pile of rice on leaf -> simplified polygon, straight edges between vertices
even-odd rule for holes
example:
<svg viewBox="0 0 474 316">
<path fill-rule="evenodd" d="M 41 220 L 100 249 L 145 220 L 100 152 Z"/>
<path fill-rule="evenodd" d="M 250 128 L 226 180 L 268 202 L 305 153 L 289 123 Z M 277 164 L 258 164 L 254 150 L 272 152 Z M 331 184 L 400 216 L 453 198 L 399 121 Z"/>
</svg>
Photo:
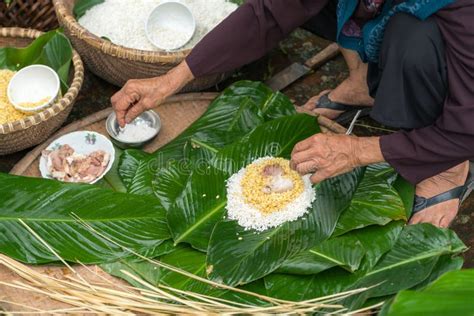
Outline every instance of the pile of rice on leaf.
<svg viewBox="0 0 474 316">
<path fill-rule="evenodd" d="M 253 229 L 260 231 L 275 227 L 285 222 L 295 220 L 305 215 L 315 198 L 315 193 L 310 180 L 310 175 L 302 176 L 290 168 L 289 161 L 282 158 L 264 157 L 258 159 L 229 178 L 227 182 L 227 215 L 229 219 L 237 220 L 239 224 L 247 229 Z"/>
</svg>

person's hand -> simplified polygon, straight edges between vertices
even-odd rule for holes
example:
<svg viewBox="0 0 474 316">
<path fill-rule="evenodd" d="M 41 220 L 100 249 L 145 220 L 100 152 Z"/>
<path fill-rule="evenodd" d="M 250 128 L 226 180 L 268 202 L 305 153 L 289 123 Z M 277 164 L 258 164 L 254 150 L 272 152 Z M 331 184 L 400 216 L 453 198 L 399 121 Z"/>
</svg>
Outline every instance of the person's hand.
<svg viewBox="0 0 474 316">
<path fill-rule="evenodd" d="M 174 94 L 194 78 L 185 61 L 163 76 L 154 78 L 137 80 L 130 80 L 124 85 L 122 89 L 112 96 L 111 101 L 113 107 L 116 114 L 118 123 L 122 127 L 134 120 L 140 114 L 145 111 L 153 108 L 161 104 L 170 96 Z"/>
<path fill-rule="evenodd" d="M 349 172 L 357 167 L 383 161 L 383 157 L 380 148 L 378 137 L 368 138 L 361 138 L 345 135 L 335 135 L 317 134 L 296 144 L 291 155 L 291 167 L 302 175 L 313 173 L 310 180 L 314 183 L 318 183 L 326 179 L 331 178 Z"/>
<path fill-rule="evenodd" d="M 164 101 L 168 95 L 170 95 L 172 90 L 165 77 L 158 77 L 156 78 L 138 80 L 130 80 L 124 85 L 122 89 L 112 96 L 111 102 L 116 114 L 119 125 L 123 127 L 126 123 L 130 123 L 134 119 L 143 112 L 155 107 Z"/>
</svg>

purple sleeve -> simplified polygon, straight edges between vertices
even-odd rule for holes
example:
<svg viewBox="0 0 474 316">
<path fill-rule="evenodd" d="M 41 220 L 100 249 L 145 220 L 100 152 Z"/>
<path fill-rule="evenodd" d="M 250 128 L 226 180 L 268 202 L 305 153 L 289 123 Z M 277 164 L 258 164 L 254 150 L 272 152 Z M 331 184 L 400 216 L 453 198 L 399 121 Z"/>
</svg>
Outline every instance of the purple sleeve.
<svg viewBox="0 0 474 316">
<path fill-rule="evenodd" d="M 449 88 L 442 115 L 432 126 L 407 132 L 398 132 L 381 138 L 380 144 L 385 158 L 404 178 L 413 183 L 418 183 L 463 162 L 474 158 L 474 4 L 472 0 L 458 0 L 452 5 L 440 11 L 435 16 L 446 43 L 446 53 Z"/>
<path fill-rule="evenodd" d="M 288 34 L 320 11 L 329 0 L 248 0 L 199 42 L 186 59 L 187 63 L 195 77 L 226 72 L 232 70 L 256 60 L 263 56 Z"/>
</svg>

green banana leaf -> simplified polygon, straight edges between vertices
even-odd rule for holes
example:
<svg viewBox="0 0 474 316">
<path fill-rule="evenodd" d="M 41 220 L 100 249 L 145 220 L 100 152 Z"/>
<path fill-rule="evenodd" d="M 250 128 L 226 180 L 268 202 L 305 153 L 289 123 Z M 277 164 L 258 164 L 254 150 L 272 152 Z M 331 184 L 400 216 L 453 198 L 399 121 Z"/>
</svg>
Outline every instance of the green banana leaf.
<svg viewBox="0 0 474 316">
<path fill-rule="evenodd" d="M 440 229 L 428 224 L 419 224 L 421 225 L 405 226 L 393 248 L 384 255 L 373 268 L 360 270 L 352 274 L 339 266 L 311 276 L 302 276 L 286 274 L 272 274 L 264 278 L 268 294 L 273 297 L 290 300 L 305 300 L 332 294 L 347 290 L 373 286 L 378 285 L 355 298 L 348 299 L 345 304 L 354 308 L 361 306 L 368 299 L 374 297 L 380 297 L 394 294 L 401 290 L 413 287 L 428 278 L 440 258 L 446 255 L 452 256 L 458 254 L 466 249 L 464 245 L 452 231 L 444 229 Z"/>
<path fill-rule="evenodd" d="M 436 281 L 421 291 L 406 290 L 399 293 L 395 298 L 393 302 L 388 308 L 386 315 L 393 316 L 400 316 L 405 315 L 409 316 L 416 315 L 474 315 L 474 304 L 473 300 L 474 296 L 474 269 L 467 270 L 452 271 L 445 274 Z"/>
<path fill-rule="evenodd" d="M 94 6 L 102 3 L 106 1 L 104 0 L 78 0 L 80 1 L 76 1 L 76 2 L 73 9 L 74 16 L 78 19 L 83 16 L 86 12 L 88 10 Z"/>
<path fill-rule="evenodd" d="M 225 182 L 228 177 L 225 173 L 214 168 L 209 165 L 210 168 L 205 167 L 204 170 L 195 169 L 187 182 L 181 194 L 176 198 L 176 202 L 171 206 L 167 214 L 168 224 L 174 240 L 176 244 L 184 242 L 189 243 L 194 248 L 206 252 L 211 233 L 215 225 L 224 215 L 225 207 L 227 203 Z"/>
<path fill-rule="evenodd" d="M 382 283 L 369 292 L 371 297 L 383 296 L 397 293 L 399 290 L 410 288 L 423 281 L 428 277 L 441 256 L 449 254 L 456 255 L 466 250 L 466 247 L 453 231 L 445 229 L 440 229 L 435 227 L 430 224 L 408 225 L 403 230 L 396 244 L 376 265 L 372 270 L 365 275 L 363 279 L 356 283 L 354 287 L 362 287 Z M 401 274 L 405 277 L 400 278 Z"/>
<path fill-rule="evenodd" d="M 397 175 L 392 168 L 385 164 L 368 166 L 351 202 L 351 206 L 342 214 L 332 238 L 307 252 L 298 254 L 284 262 L 277 272 L 295 274 L 315 274 L 335 266 L 339 266 L 351 271 L 357 270 L 363 258 L 366 254 L 376 260 L 392 247 L 402 227 L 401 223 L 393 222 L 385 228 L 376 228 L 358 229 L 370 225 L 381 224 L 379 218 L 387 214 L 395 219 L 399 217 L 405 218 L 405 210 L 403 202 L 394 186 Z M 350 213 L 365 213 L 373 216 L 366 216 L 358 215 L 352 220 L 345 214 Z M 343 227 L 350 232 L 343 235 L 339 238 L 336 237 L 341 234 L 342 230 L 337 231 L 338 227 Z M 367 260 L 366 264 L 374 266 L 372 260 Z M 382 245 L 384 250 L 380 255 Z M 372 243 L 375 239 L 379 243 Z M 386 221 L 393 220 L 387 217 Z M 341 221 L 345 224 L 340 225 Z"/>
<path fill-rule="evenodd" d="M 270 155 L 277 156 L 289 157 L 290 152 L 296 143 L 318 132 L 319 128 L 314 117 L 303 114 L 297 114 L 270 121 L 259 126 L 240 140 L 220 150 L 211 162 L 213 166 L 208 165 L 196 166 L 181 193 L 168 211 L 168 221 L 175 243 L 186 242 L 190 244 L 196 249 L 206 252 L 213 227 L 225 215 L 226 197 L 226 189 L 225 182 L 230 175 L 256 158 Z M 167 189 L 175 191 L 174 186 L 181 187 L 181 182 L 177 180 L 174 184 L 170 183 Z"/>
<path fill-rule="evenodd" d="M 338 237 L 332 238 L 309 250 L 298 254 L 294 257 L 290 258 L 283 263 L 276 272 L 281 273 L 298 274 L 309 275 L 318 273 L 336 266 L 339 266 L 349 271 L 353 272 L 358 269 L 365 254 L 365 251 L 362 245 L 356 238 L 352 238 L 352 236 L 342 236 Z"/>
<path fill-rule="evenodd" d="M 385 225 L 390 222 L 395 220 L 407 220 L 406 212 L 404 202 L 390 179 L 396 178 L 396 174 L 394 170 L 386 164 L 374 165 L 367 168 L 366 173 L 351 202 L 350 206 L 341 216 L 334 233 L 335 236 L 341 235 L 350 231 L 372 225 Z"/>
<path fill-rule="evenodd" d="M 150 193 L 148 189 L 152 187 L 152 182 L 157 172 L 171 161 L 181 162 L 209 156 L 209 151 L 221 148 L 234 142 L 264 122 L 296 113 L 293 105 L 289 99 L 281 93 L 273 91 L 260 82 L 240 81 L 226 88 L 210 105 L 205 113 L 179 136 L 161 148 L 152 155 L 142 155 L 138 152 L 133 150 L 126 151 L 122 157 L 119 172 L 129 191 Z M 152 168 L 142 168 L 144 164 Z M 161 181 L 157 177 L 156 182 Z"/>
<path fill-rule="evenodd" d="M 144 195 L 153 196 L 153 192 L 151 184 L 153 179 L 154 167 L 152 156 L 145 152 L 138 150 L 126 150 L 121 154 L 119 165 L 119 174 L 122 181 L 126 188 L 128 193 L 140 195 Z"/>
<path fill-rule="evenodd" d="M 454 257 L 451 255 L 444 255 L 439 258 L 430 275 L 422 282 L 411 288 L 410 290 L 420 290 L 424 288 L 438 279 L 444 274 L 450 271 L 460 270 L 462 268 L 464 261 L 462 257 Z M 364 305 L 365 307 L 373 306 L 384 301 L 385 303 L 379 313 L 379 316 L 386 316 L 394 298 L 393 294 L 388 296 L 371 298 L 366 301 Z"/>
<path fill-rule="evenodd" d="M 404 223 L 400 222 L 393 222 L 383 227 L 373 226 L 351 232 L 341 236 L 331 238 L 320 245 L 286 260 L 276 272 L 279 273 L 308 275 L 316 274 L 337 266 L 341 267 L 351 272 L 358 270 L 361 265 L 363 269 L 369 269 L 373 267 L 381 256 L 391 249 L 397 240 Z"/>
<path fill-rule="evenodd" d="M 147 261 L 138 261 L 130 259 L 123 259 L 113 263 L 100 266 L 107 272 L 113 275 L 124 279 L 136 287 L 142 287 L 144 286 L 121 271 L 126 271 L 155 286 L 164 285 L 175 289 L 217 297 L 239 303 L 251 304 L 256 306 L 267 304 L 253 296 L 227 290 L 220 289 L 213 286 L 158 266 Z M 178 246 L 174 251 L 161 257 L 160 261 L 174 267 L 191 273 L 197 276 L 205 278 L 206 274 L 206 255 L 188 247 Z M 260 292 L 265 291 L 264 284 L 258 282 L 241 289 L 250 290 L 253 292 Z"/>
<path fill-rule="evenodd" d="M 258 158 L 266 156 L 272 156 L 283 157 L 289 159 L 294 146 L 299 142 L 315 134 L 320 132 L 319 125 L 314 117 L 304 114 L 296 114 L 271 121 L 261 125 L 241 139 L 219 151 L 211 162 L 214 167 L 231 175 Z"/>
<path fill-rule="evenodd" d="M 59 30 L 53 30 L 39 37 L 26 47 L 22 48 L 6 47 L 0 48 L 0 69 L 9 69 L 15 71 L 33 64 L 41 64 L 49 66 L 56 71 L 60 79 L 62 91 L 64 94 L 68 88 L 69 71 L 72 58 L 72 47 L 69 40 Z"/>
<path fill-rule="evenodd" d="M 163 169 L 158 170 L 156 175 L 152 181 L 152 189 L 154 194 L 160 201 L 166 210 L 168 211 L 170 207 L 174 204 L 176 200 L 182 193 L 192 173 L 192 163 L 188 162 L 179 162 L 173 161 L 168 164 L 168 166 L 161 168 Z"/>
<path fill-rule="evenodd" d="M 88 264 L 109 262 L 131 255 L 128 251 L 114 244 L 113 241 L 136 252 L 144 254 L 155 253 L 163 241 L 171 237 L 168 229 L 165 211 L 157 199 L 120 193 L 90 185 L 66 184 L 51 180 L 21 177 L 0 174 L 0 190 L 3 194 L 0 203 L 0 252 L 25 263 L 38 264 L 58 261 L 57 257 L 44 245 L 23 225 L 22 221 L 35 232 L 63 258 L 68 261 Z M 104 236 L 99 236 L 82 225 L 74 216 L 79 218 Z"/>
<path fill-rule="evenodd" d="M 262 232 L 256 232 L 252 230 L 246 230 L 235 221 L 224 220 L 216 224 L 212 234 L 208 250 L 208 277 L 215 281 L 231 285 L 245 284 L 261 278 L 276 270 L 286 259 L 312 247 L 328 238 L 333 231 L 340 214 L 347 206 L 363 174 L 363 170 L 359 169 L 351 173 L 325 181 L 316 187 L 316 199 L 308 214 L 302 218 Z"/>
<path fill-rule="evenodd" d="M 411 290 L 419 290 L 423 289 L 438 279 L 444 274 L 450 271 L 459 270 L 463 267 L 464 261 L 463 257 L 454 257 L 449 254 L 448 255 L 444 255 L 440 257 L 436 264 L 431 272 L 430 276 L 422 282 L 411 288 Z"/>
</svg>

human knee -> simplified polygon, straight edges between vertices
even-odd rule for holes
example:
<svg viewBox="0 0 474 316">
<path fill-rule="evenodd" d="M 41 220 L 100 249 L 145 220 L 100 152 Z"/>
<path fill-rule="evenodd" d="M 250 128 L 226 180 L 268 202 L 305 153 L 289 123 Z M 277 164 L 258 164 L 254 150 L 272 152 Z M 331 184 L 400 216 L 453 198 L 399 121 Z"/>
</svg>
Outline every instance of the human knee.
<svg viewBox="0 0 474 316">
<path fill-rule="evenodd" d="M 402 62 L 402 67 L 409 69 L 427 70 L 428 69 L 436 69 L 437 67 L 441 52 L 443 48 L 443 43 L 441 35 L 435 21 L 429 19 L 423 21 L 411 15 L 403 13 L 399 13 L 391 18 L 385 34 L 385 39 L 389 44 L 389 48 L 393 53 L 397 54 Z"/>
</svg>

